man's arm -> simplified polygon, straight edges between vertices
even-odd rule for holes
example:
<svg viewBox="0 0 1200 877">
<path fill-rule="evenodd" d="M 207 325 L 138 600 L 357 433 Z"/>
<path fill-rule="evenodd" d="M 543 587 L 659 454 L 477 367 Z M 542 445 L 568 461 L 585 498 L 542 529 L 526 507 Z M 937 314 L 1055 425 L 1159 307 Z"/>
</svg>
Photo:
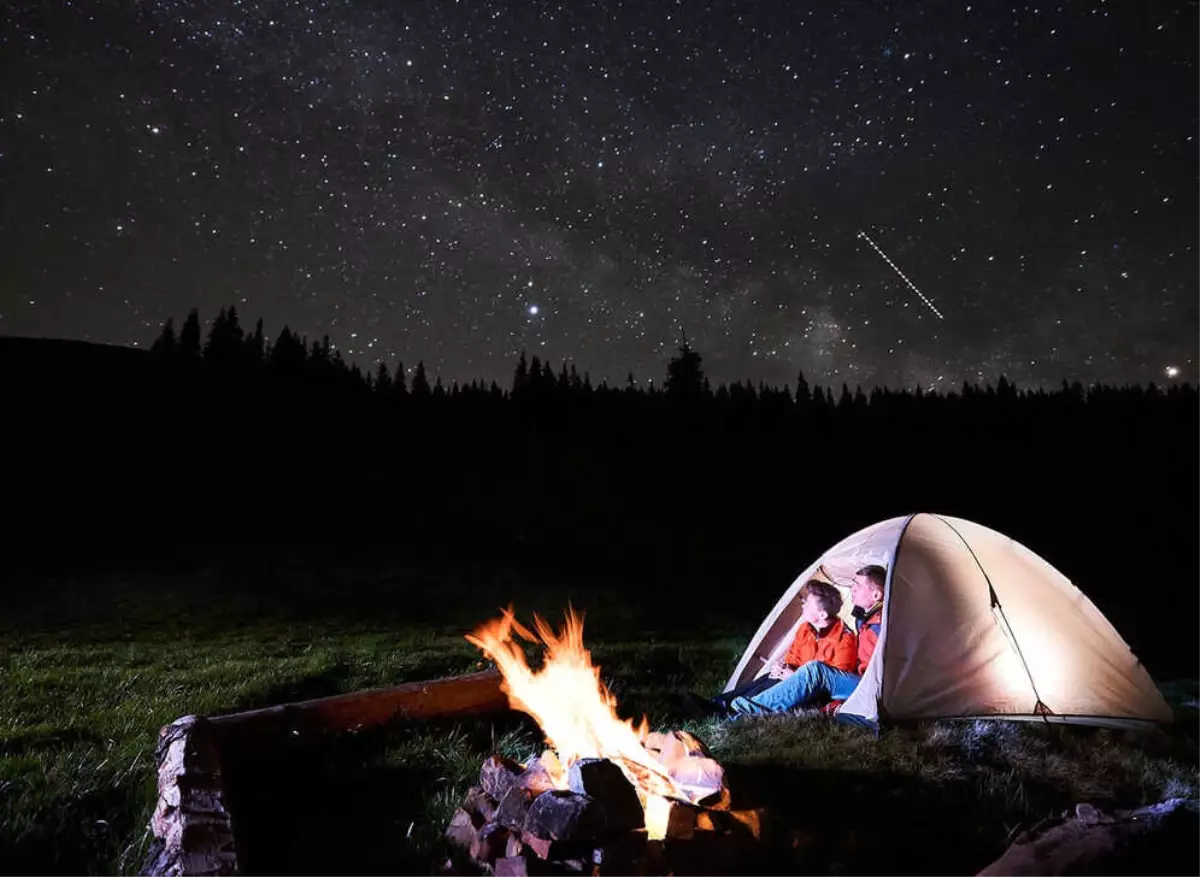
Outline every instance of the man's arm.
<svg viewBox="0 0 1200 877">
<path fill-rule="evenodd" d="M 850 629 L 845 629 L 835 645 L 831 666 L 852 673 L 857 673 L 858 653 L 858 641 L 856 636 Z"/>
</svg>

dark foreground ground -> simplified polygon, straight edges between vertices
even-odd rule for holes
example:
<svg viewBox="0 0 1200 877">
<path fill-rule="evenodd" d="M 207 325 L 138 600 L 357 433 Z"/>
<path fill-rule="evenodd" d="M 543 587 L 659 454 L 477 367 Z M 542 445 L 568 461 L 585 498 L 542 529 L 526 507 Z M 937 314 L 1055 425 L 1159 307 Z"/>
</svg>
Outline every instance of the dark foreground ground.
<svg viewBox="0 0 1200 877">
<path fill-rule="evenodd" d="M 984 722 L 931 724 L 886 732 L 881 738 L 805 714 L 734 723 L 684 720 L 681 693 L 718 689 L 758 620 L 666 589 L 642 605 L 587 581 L 545 581 L 511 572 L 442 578 L 427 570 L 395 570 L 366 577 L 346 568 L 286 573 L 260 580 L 255 588 L 213 569 L 186 576 L 103 577 L 42 582 L 19 614 L 6 615 L 7 675 L 0 706 L 0 860 L 6 873 L 99 873 L 136 871 L 147 850 L 146 823 L 154 801 L 153 745 L 158 727 L 181 715 L 220 713 L 472 671 L 480 657 L 461 635 L 511 598 L 519 609 L 557 615 L 568 600 L 587 613 L 585 638 L 627 717 L 647 714 L 656 728 L 687 727 L 702 736 L 727 768 L 738 806 L 769 806 L 773 830 L 752 870 L 757 873 L 972 873 L 994 859 L 1017 834 L 1085 800 L 1105 810 L 1198 795 L 1196 681 L 1161 681 L 1180 714 L 1170 732 L 1144 734 Z M 532 721 L 517 714 L 491 719 L 399 725 L 282 748 L 272 763 L 255 765 L 268 782 L 241 789 L 241 861 L 255 873 L 429 873 L 452 852 L 439 834 L 486 757 L 497 750 L 524 759 L 541 750 L 541 737 Z M 1194 814 L 1137 859 L 1141 873 L 1195 873 Z M 331 596 L 349 592 L 371 613 L 352 611 Z"/>
</svg>

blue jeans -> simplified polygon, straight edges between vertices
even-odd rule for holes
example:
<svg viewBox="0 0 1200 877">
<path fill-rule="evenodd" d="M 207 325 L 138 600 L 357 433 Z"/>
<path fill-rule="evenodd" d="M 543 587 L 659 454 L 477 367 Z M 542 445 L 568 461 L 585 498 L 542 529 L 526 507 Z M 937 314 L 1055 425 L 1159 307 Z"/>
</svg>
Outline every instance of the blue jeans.
<svg viewBox="0 0 1200 877">
<path fill-rule="evenodd" d="M 859 675 L 838 669 L 819 661 L 811 661 L 798 668 L 793 674 L 751 698 L 738 696 L 730 703 L 730 708 L 737 713 L 751 715 L 785 711 L 805 705 L 822 696 L 832 700 L 845 700 L 852 694 L 861 679 Z"/>
</svg>

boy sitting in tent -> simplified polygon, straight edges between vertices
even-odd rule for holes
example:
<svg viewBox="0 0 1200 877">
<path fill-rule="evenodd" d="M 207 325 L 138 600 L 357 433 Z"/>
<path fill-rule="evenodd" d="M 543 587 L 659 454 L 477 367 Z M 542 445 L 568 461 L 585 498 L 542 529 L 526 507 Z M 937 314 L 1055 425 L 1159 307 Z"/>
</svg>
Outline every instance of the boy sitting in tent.
<svg viewBox="0 0 1200 877">
<path fill-rule="evenodd" d="M 851 590 L 857 629 L 857 655 L 852 654 L 839 665 L 826 659 L 830 649 L 819 646 L 833 634 L 805 633 L 815 628 L 805 609 L 800 629 L 784 663 L 789 664 L 794 654 L 806 654 L 800 646 L 802 636 L 814 636 L 819 651 L 794 670 L 773 667 L 769 674 L 751 683 L 758 690 L 735 690 L 724 695 L 730 711 L 750 715 L 785 711 L 798 707 L 814 705 L 823 700 L 844 701 L 853 693 L 868 665 L 878 640 L 882 622 L 882 604 L 886 579 L 885 567 L 870 565 L 857 570 Z M 826 613 L 825 619 L 836 618 L 841 606 L 840 594 L 833 587 L 814 580 L 805 584 L 800 591 L 801 600 L 807 600 L 804 591 L 819 584 L 835 593 L 837 599 L 835 611 Z M 854 637 L 838 619 L 835 625 L 853 643 Z M 842 654 L 835 644 L 833 654 Z M 763 687 L 768 678 L 772 683 Z"/>
</svg>

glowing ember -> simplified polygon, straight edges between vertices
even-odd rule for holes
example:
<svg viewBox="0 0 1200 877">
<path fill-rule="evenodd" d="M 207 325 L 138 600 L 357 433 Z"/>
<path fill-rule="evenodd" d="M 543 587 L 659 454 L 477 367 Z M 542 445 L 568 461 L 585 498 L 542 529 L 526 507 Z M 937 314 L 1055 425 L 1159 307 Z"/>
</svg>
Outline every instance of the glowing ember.
<svg viewBox="0 0 1200 877">
<path fill-rule="evenodd" d="M 686 751 L 681 743 L 675 758 L 657 758 L 643 745 L 651 735 L 645 717 L 638 726 L 617 716 L 616 701 L 600 678 L 600 668 L 592 664 L 590 653 L 582 644 L 583 621 L 569 608 L 562 631 L 558 634 L 541 618 L 534 615 L 535 634 L 515 620 L 511 606 L 500 618 L 485 623 L 466 637 L 496 663 L 503 677 L 502 689 L 507 695 L 511 706 L 534 717 L 555 752 L 542 755 L 543 764 L 554 758 L 551 776 L 558 788 L 567 789 L 567 773 L 576 761 L 586 758 L 606 758 L 618 765 L 637 791 L 645 816 L 648 837 L 656 839 L 664 836 L 672 798 L 693 802 L 713 793 L 713 783 L 677 782 L 673 762 L 687 759 L 691 774 L 705 761 L 716 774 L 716 789 L 720 788 L 719 766 L 707 758 L 687 758 L 700 753 Z M 528 665 L 522 647 L 511 638 L 514 632 L 525 640 L 546 645 L 546 655 L 542 668 L 535 673 Z"/>
</svg>

